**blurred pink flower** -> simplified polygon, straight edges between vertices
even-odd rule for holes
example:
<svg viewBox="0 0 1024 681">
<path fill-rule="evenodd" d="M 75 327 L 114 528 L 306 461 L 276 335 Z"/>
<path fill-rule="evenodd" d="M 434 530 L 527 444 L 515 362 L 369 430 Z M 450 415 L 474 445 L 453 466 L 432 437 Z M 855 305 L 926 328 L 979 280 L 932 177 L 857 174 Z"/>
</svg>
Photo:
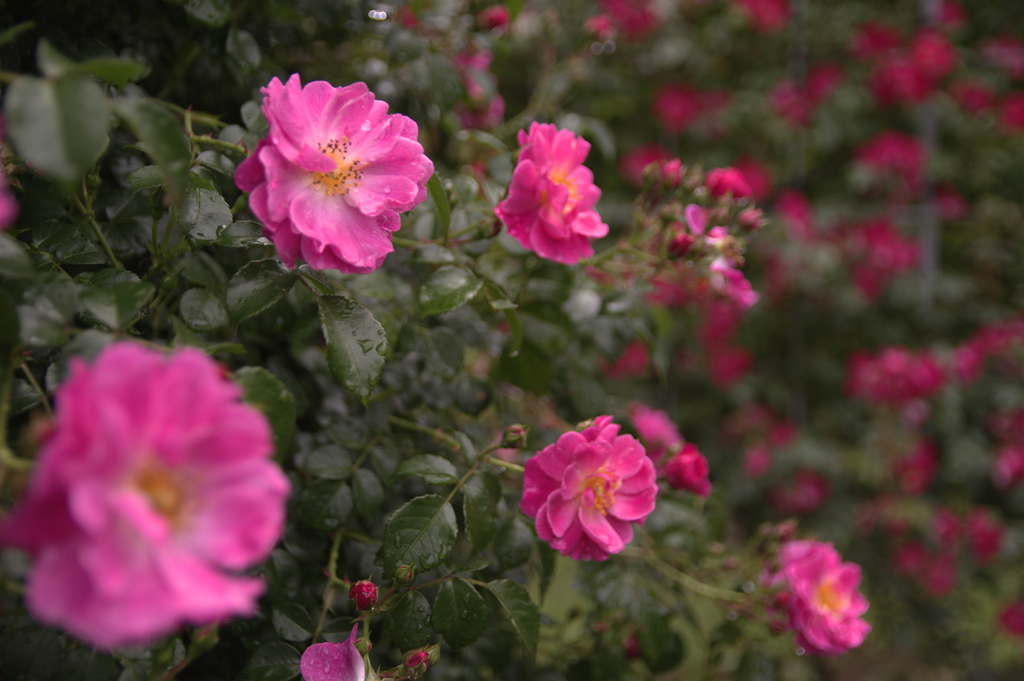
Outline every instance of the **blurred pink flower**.
<svg viewBox="0 0 1024 681">
<path fill-rule="evenodd" d="M 754 359 L 752 354 L 744 348 L 736 345 L 716 345 L 707 348 L 708 372 L 711 379 L 717 386 L 724 388 L 730 388 L 742 379 L 754 365 Z"/>
<path fill-rule="evenodd" d="M 956 81 L 950 84 L 949 88 L 951 96 L 964 111 L 973 114 L 978 114 L 989 109 L 995 104 L 996 94 L 993 89 L 981 81 L 964 79 Z"/>
<path fill-rule="evenodd" d="M 327 642 L 310 645 L 304 650 L 300 660 L 300 671 L 304 681 L 365 681 L 365 666 L 362 657 L 355 644 L 359 629 L 358 624 L 353 627 L 349 637 L 342 643 Z"/>
<path fill-rule="evenodd" d="M 730 194 L 735 199 L 752 197 L 753 193 L 743 173 L 734 167 L 725 167 L 709 170 L 705 178 L 705 184 L 712 198 L 720 198 Z"/>
<path fill-rule="evenodd" d="M 641 340 L 635 340 L 627 345 L 615 362 L 605 369 L 605 374 L 614 380 L 623 380 L 635 378 L 642 378 L 648 375 L 650 363 L 650 354 L 647 344 Z"/>
<path fill-rule="evenodd" d="M 954 555 L 947 553 L 931 554 L 919 578 L 922 587 L 929 596 L 936 597 L 945 596 L 955 588 L 957 581 L 957 567 Z"/>
<path fill-rule="evenodd" d="M 928 352 L 917 354 L 905 348 L 893 346 L 884 349 L 875 356 L 859 351 L 850 356 L 847 366 L 847 390 L 850 395 L 861 398 L 874 405 L 904 406 L 914 400 L 927 398 L 935 395 L 945 386 L 946 378 L 938 361 Z"/>
<path fill-rule="evenodd" d="M 963 26 L 967 21 L 968 17 L 965 9 L 959 3 L 954 0 L 943 0 L 940 10 L 939 18 L 939 22 L 942 27 L 947 30 L 956 30 Z"/>
<path fill-rule="evenodd" d="M 1006 529 L 1004 524 L 985 508 L 977 507 L 970 512 L 964 521 L 965 533 L 968 547 L 976 562 L 980 565 L 986 565 L 992 562 L 998 556 L 1001 551 Z"/>
<path fill-rule="evenodd" d="M 861 568 L 853 563 L 844 563 L 832 544 L 809 540 L 797 540 L 784 544 L 779 554 L 777 571 L 768 575 L 766 580 L 769 587 L 781 586 L 790 598 L 785 599 L 789 628 L 795 631 L 797 645 L 814 655 L 838 655 L 861 645 L 872 627 L 861 617 L 870 605 L 857 589 L 861 580 Z"/>
<path fill-rule="evenodd" d="M 893 472 L 900 490 L 909 495 L 917 495 L 926 491 L 939 471 L 939 461 L 935 444 L 928 440 L 921 440 L 910 454 L 896 461 L 893 466 Z"/>
<path fill-rule="evenodd" d="M 769 34 L 779 33 L 787 26 L 789 19 L 789 0 L 735 0 L 736 4 L 746 16 L 756 30 L 762 33 Z"/>
<path fill-rule="evenodd" d="M 645 144 L 633 148 L 623 154 L 620 158 L 618 168 L 620 175 L 628 182 L 638 187 L 643 184 L 643 173 L 645 168 L 652 163 L 663 163 L 669 161 L 672 157 L 668 150 L 656 144 Z"/>
<path fill-rule="evenodd" d="M 993 483 L 999 490 L 1007 490 L 1018 485 L 1024 478 L 1024 447 L 1017 445 L 1011 445 L 1001 448 L 998 452 L 992 468 L 991 474 Z"/>
<path fill-rule="evenodd" d="M 694 90 L 685 86 L 677 84 L 668 84 L 659 88 L 655 94 L 651 106 L 653 114 L 661 126 L 670 133 L 677 134 L 685 130 L 699 118 L 702 113 L 702 103 L 700 94 Z"/>
<path fill-rule="evenodd" d="M 387 115 L 388 105 L 376 99 L 363 82 L 337 88 L 324 81 L 314 81 L 303 87 L 296 73 L 284 85 L 275 77 L 264 89 L 263 110 L 269 124 L 269 134 L 236 170 L 236 185 L 250 194 L 249 206 L 263 224 L 264 235 L 275 243 L 282 260 L 291 267 L 300 257 L 315 269 L 335 269 L 347 273 L 370 273 L 379 267 L 392 249 L 391 233 L 400 228 L 399 213 L 410 210 L 426 198 L 425 185 L 434 169 L 417 140 L 418 129 L 415 121 L 399 114 Z"/>
<path fill-rule="evenodd" d="M 526 515 L 536 518 L 536 534 L 561 553 L 576 560 L 604 560 L 611 554 L 620 552 L 633 538 L 632 523 L 642 524 L 654 508 L 658 489 L 654 466 L 641 444 L 633 436 L 619 434 L 619 426 L 613 424 L 611 416 L 600 416 L 580 432 L 570 431 L 528 460 L 525 467 L 521 508 Z"/>
<path fill-rule="evenodd" d="M 895 551 L 892 557 L 892 566 L 895 572 L 906 577 L 917 577 L 923 573 L 931 557 L 926 547 L 921 542 L 912 542 L 902 546 Z"/>
<path fill-rule="evenodd" d="M 651 0 L 601 0 L 602 8 L 629 40 L 638 40 L 653 31 L 658 26 L 658 18 L 653 9 Z"/>
<path fill-rule="evenodd" d="M 694 444 L 686 443 L 674 454 L 670 457 L 665 467 L 665 474 L 669 485 L 674 489 L 688 491 L 699 496 L 709 496 L 712 486 L 708 479 L 709 469 L 707 460 Z"/>
<path fill-rule="evenodd" d="M 266 558 L 282 531 L 289 483 L 270 457 L 274 448 L 268 421 L 259 411 L 240 402 L 241 388 L 225 379 L 221 367 L 200 350 L 186 349 L 167 355 L 132 342 L 117 342 L 102 351 L 91 366 L 72 358 L 69 378 L 57 389 L 54 428 L 43 444 L 26 497 L 0 529 L 0 540 L 30 552 L 35 562 L 26 586 L 27 609 L 41 622 L 56 625 L 102 649 L 146 643 L 185 624 L 205 624 L 233 616 L 254 614 L 263 580 L 237 576 L 238 572 Z"/>
<path fill-rule="evenodd" d="M 915 240 L 903 236 L 893 222 L 887 218 L 876 218 L 865 222 L 846 226 L 840 233 L 840 248 L 851 269 L 851 275 L 853 282 L 867 300 L 872 301 L 877 299 L 887 285 L 898 276 L 912 271 L 918 262 L 919 246 Z"/>
<path fill-rule="evenodd" d="M 488 31 L 498 29 L 503 30 L 507 30 L 510 24 L 511 18 L 510 9 L 503 4 L 483 9 L 477 16 L 478 23 L 483 29 Z"/>
<path fill-rule="evenodd" d="M 950 74 L 956 68 L 958 59 L 956 51 L 947 38 L 937 31 L 925 29 L 919 32 L 911 41 L 909 48 L 909 55 L 916 69 L 929 81 L 933 83 L 940 81 Z"/>
<path fill-rule="evenodd" d="M 700 235 L 704 233 L 707 225 L 707 213 L 705 209 L 695 204 L 688 204 L 684 211 L 684 217 L 687 225 L 693 234 Z"/>
<path fill-rule="evenodd" d="M 744 156 L 737 160 L 734 167 L 742 174 L 751 191 L 751 196 L 757 203 L 765 200 L 771 195 L 773 182 L 771 173 L 768 167 L 750 156 Z"/>
<path fill-rule="evenodd" d="M 1015 80 L 1024 78 L 1024 42 L 1011 35 L 1004 35 L 986 41 L 980 45 L 980 53 L 987 61 L 1003 70 L 1007 76 Z"/>
<path fill-rule="evenodd" d="M 519 130 L 518 139 L 521 149 L 518 162 L 513 174 L 507 197 L 496 206 L 495 213 L 508 227 L 509 233 L 521 244 L 544 258 L 565 264 L 573 264 L 593 254 L 592 239 L 606 236 L 608 227 L 593 208 L 602 192 L 594 185 L 592 172 L 582 164 L 590 150 L 590 144 L 570 131 L 557 129 L 553 124 L 532 123 L 529 132 Z"/>
<path fill-rule="evenodd" d="M 903 104 L 917 104 L 925 100 L 934 89 L 933 84 L 909 55 L 900 54 L 887 60 L 878 63 L 869 76 L 869 87 L 873 96 L 880 106 L 889 106 Z"/>
<path fill-rule="evenodd" d="M 0 231 L 12 224 L 17 217 L 19 210 L 19 205 L 9 191 L 9 182 L 4 162 L 0 155 Z M 5 141 L 5 126 L 2 118 L 0 118 L 0 152 L 3 152 Z"/>
<path fill-rule="evenodd" d="M 851 50 L 855 57 L 865 60 L 889 57 L 893 51 L 899 48 L 904 38 L 897 30 L 879 22 L 869 21 L 861 25 L 852 42 Z"/>
<path fill-rule="evenodd" d="M 733 301 L 743 309 L 748 309 L 758 302 L 760 296 L 752 287 L 741 271 L 736 268 L 724 257 L 718 257 L 713 260 L 709 267 L 712 287 Z"/>
<path fill-rule="evenodd" d="M 777 510 L 784 514 L 803 515 L 818 509 L 828 499 L 832 491 L 832 483 L 816 470 L 798 470 L 787 482 L 775 486 L 768 490 L 768 501 Z"/>
<path fill-rule="evenodd" d="M 757 443 L 745 449 L 742 466 L 744 474 L 752 478 L 757 478 L 763 476 L 770 470 L 772 461 L 771 451 L 765 443 Z"/>
<path fill-rule="evenodd" d="M 642 403 L 634 402 L 629 406 L 628 411 L 637 432 L 647 451 L 648 456 L 655 462 L 659 462 L 668 451 L 676 447 L 682 443 L 683 439 L 676 426 L 665 411 L 648 407 Z"/>
<path fill-rule="evenodd" d="M 813 237 L 815 231 L 813 209 L 809 201 L 803 193 L 794 189 L 787 189 L 780 193 L 775 203 L 776 210 L 783 219 L 782 221 L 791 237 L 803 240 L 807 240 Z"/>
<path fill-rule="evenodd" d="M 1012 134 L 1024 132 L 1024 93 L 1020 92 L 1015 92 L 1007 95 L 1001 105 L 1000 117 L 1000 121 L 1005 131 Z"/>
<path fill-rule="evenodd" d="M 857 161 L 873 172 L 883 176 L 890 176 L 900 181 L 901 186 L 897 187 L 897 195 L 913 193 L 919 191 L 925 160 L 925 152 L 922 143 L 914 136 L 896 131 L 884 131 L 863 144 L 856 152 Z"/>
<path fill-rule="evenodd" d="M 1011 635 L 1020 637 L 1024 635 L 1024 601 L 1018 601 L 1007 605 L 1002 609 L 998 617 L 1000 625 L 1005 632 Z"/>
</svg>

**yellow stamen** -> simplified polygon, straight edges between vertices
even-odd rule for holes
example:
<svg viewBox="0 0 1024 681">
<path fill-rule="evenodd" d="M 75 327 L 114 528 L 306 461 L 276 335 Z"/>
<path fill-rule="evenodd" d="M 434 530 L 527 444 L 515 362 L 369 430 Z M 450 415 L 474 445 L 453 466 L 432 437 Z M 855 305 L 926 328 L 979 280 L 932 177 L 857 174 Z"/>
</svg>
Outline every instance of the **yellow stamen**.
<svg viewBox="0 0 1024 681">
<path fill-rule="evenodd" d="M 622 485 L 617 476 L 607 474 L 607 470 L 603 467 L 595 474 L 587 477 L 583 484 L 583 493 L 589 488 L 593 493 L 593 502 L 592 507 L 597 508 L 603 515 L 607 515 L 607 509 L 611 507 L 615 502 L 614 492 Z"/>
<path fill-rule="evenodd" d="M 351 189 L 361 185 L 362 173 L 361 169 L 362 164 L 359 158 L 349 158 L 351 144 L 348 139 L 343 137 L 339 140 L 333 139 L 326 144 L 318 144 L 318 148 L 335 162 L 337 166 L 333 172 L 313 172 L 313 185 L 323 188 L 327 196 L 346 195 Z"/>
<path fill-rule="evenodd" d="M 180 523 L 186 503 L 183 481 L 162 466 L 151 464 L 143 468 L 134 480 L 134 486 L 146 497 L 152 508 L 165 518 L 172 526 L 176 526 Z"/>
<path fill-rule="evenodd" d="M 815 592 L 815 599 L 819 607 L 826 609 L 834 613 L 840 612 L 846 608 L 849 602 L 848 597 L 836 591 L 833 580 L 827 580 L 819 584 Z"/>
</svg>

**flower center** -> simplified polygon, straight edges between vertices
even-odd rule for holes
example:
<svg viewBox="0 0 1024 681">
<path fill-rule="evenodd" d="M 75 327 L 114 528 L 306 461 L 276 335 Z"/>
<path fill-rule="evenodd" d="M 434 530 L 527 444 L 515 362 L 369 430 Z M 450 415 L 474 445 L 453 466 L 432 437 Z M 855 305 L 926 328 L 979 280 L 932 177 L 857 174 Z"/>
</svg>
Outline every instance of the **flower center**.
<svg viewBox="0 0 1024 681">
<path fill-rule="evenodd" d="M 551 181 L 568 189 L 569 193 L 569 198 L 566 204 L 567 211 L 574 207 L 581 200 L 582 196 L 577 187 L 576 182 L 561 169 L 553 169 L 549 175 Z"/>
<path fill-rule="evenodd" d="M 847 606 L 849 602 L 849 598 L 845 595 L 840 593 L 835 589 L 833 580 L 827 580 L 818 585 L 815 592 L 815 600 L 820 608 L 836 613 L 843 611 Z"/>
<path fill-rule="evenodd" d="M 181 479 L 159 465 L 147 465 L 137 476 L 134 481 L 135 487 L 145 496 L 152 508 L 165 518 L 171 526 L 177 526 L 181 521 L 186 503 L 186 496 Z"/>
<path fill-rule="evenodd" d="M 587 506 L 597 508 L 603 515 L 607 515 L 607 509 L 615 503 L 614 491 L 622 485 L 617 476 L 608 473 L 603 466 L 598 472 L 587 477 L 583 483 L 583 494 L 584 502 Z"/>
<path fill-rule="evenodd" d="M 362 177 L 361 167 L 363 162 L 358 158 L 349 158 L 351 143 L 346 137 L 339 139 L 332 139 L 326 145 L 318 144 L 319 150 L 334 160 L 337 166 L 335 170 L 329 173 L 319 172 L 313 172 L 313 184 L 322 188 L 328 196 L 345 195 L 353 188 L 360 186 Z"/>
</svg>

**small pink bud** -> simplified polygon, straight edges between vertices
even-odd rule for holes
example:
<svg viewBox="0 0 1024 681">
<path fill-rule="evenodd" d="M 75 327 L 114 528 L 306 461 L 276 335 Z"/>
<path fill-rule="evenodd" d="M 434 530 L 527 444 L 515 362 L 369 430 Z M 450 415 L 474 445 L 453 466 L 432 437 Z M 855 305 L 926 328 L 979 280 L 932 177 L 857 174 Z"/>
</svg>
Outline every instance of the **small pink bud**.
<svg viewBox="0 0 1024 681">
<path fill-rule="evenodd" d="M 526 447 L 529 432 L 529 428 L 520 424 L 515 424 L 506 428 L 503 434 L 501 443 L 501 447 L 506 448 L 522 449 Z"/>
<path fill-rule="evenodd" d="M 491 7 L 485 9 L 480 12 L 477 18 L 479 25 L 485 30 L 491 30 L 498 29 L 505 30 L 509 27 L 511 18 L 509 9 L 503 5 Z"/>
<path fill-rule="evenodd" d="M 407 654 L 404 661 L 404 667 L 409 678 L 414 679 L 422 677 L 429 667 L 430 655 L 426 650 L 416 650 Z"/>
<path fill-rule="evenodd" d="M 711 491 L 711 484 L 708 479 L 709 467 L 706 459 L 692 443 L 687 443 L 666 464 L 665 472 L 669 485 L 675 489 L 684 489 L 700 496 L 708 496 Z"/>
<path fill-rule="evenodd" d="M 695 237 L 680 228 L 673 237 L 668 247 L 669 252 L 671 256 L 678 258 L 684 257 L 689 251 L 695 241 Z M 681 227 L 683 226 L 679 223 L 673 223 Z"/>
<path fill-rule="evenodd" d="M 354 583 L 349 592 L 349 598 L 355 608 L 361 611 L 369 610 L 373 608 L 377 605 L 379 594 L 379 590 L 376 584 L 368 580 L 364 580 Z"/>
<path fill-rule="evenodd" d="M 739 226 L 752 232 L 756 231 L 762 227 L 764 223 L 763 218 L 763 214 L 761 210 L 752 208 L 741 211 L 738 217 Z"/>
<path fill-rule="evenodd" d="M 403 565 L 396 568 L 395 579 L 399 584 L 409 584 L 415 577 L 415 572 L 416 574 L 415 566 L 411 565 Z"/>
</svg>

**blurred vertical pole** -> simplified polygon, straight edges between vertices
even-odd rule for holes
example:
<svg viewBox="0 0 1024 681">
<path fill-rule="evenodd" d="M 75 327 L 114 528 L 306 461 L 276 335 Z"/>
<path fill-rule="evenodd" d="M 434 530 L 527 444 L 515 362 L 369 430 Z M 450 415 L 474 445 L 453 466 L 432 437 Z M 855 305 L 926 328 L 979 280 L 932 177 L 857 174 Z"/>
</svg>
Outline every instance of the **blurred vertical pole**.
<svg viewBox="0 0 1024 681">
<path fill-rule="evenodd" d="M 807 402 L 805 385 L 806 319 L 805 311 L 802 305 L 796 309 L 788 325 L 789 337 L 789 369 L 791 380 L 791 391 L 788 410 L 790 419 L 802 427 L 807 423 Z M 790 11 L 789 40 L 789 76 L 801 89 L 806 88 L 809 66 L 808 25 L 810 0 L 793 0 Z M 801 128 L 789 137 L 787 179 L 790 187 L 806 192 L 807 162 L 807 132 Z"/>
<path fill-rule="evenodd" d="M 920 229 L 918 237 L 921 256 L 920 265 L 920 273 L 922 285 L 922 295 L 924 302 L 929 303 L 933 300 L 940 262 L 940 222 L 935 199 L 933 165 L 939 149 L 938 111 L 935 97 L 930 97 L 923 105 L 920 111 L 920 134 L 925 153 L 920 211 Z M 942 0 L 921 0 L 921 12 L 924 25 L 929 28 L 939 28 Z"/>
</svg>

